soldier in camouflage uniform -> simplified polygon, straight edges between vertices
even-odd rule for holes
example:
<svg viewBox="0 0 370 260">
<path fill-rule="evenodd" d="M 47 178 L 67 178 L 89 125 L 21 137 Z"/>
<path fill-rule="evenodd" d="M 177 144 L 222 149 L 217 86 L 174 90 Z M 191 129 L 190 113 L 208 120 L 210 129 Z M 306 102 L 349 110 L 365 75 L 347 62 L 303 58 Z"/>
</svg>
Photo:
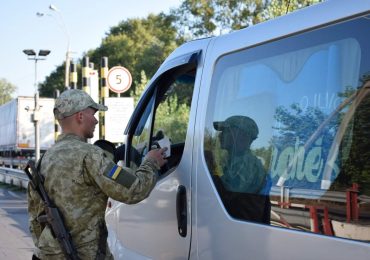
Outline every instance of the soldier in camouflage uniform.
<svg viewBox="0 0 370 260">
<path fill-rule="evenodd" d="M 63 92 L 55 102 L 54 113 L 62 128 L 62 133 L 53 147 L 49 149 L 39 161 L 41 174 L 45 177 L 44 185 L 48 194 L 63 215 L 66 228 L 71 234 L 73 242 L 81 259 L 113 259 L 107 244 L 107 230 L 104 218 L 108 197 L 129 204 L 136 203 L 146 198 L 156 184 L 157 172 L 166 162 L 163 155 L 165 149 L 157 149 L 149 152 L 139 168 L 134 172 L 129 169 L 117 166 L 105 153 L 102 149 L 86 142 L 88 138 L 92 138 L 95 126 L 98 122 L 94 115 L 98 111 L 106 111 L 107 107 L 94 102 L 88 94 L 80 90 L 73 89 Z M 31 234 L 36 247 L 34 255 L 41 259 L 65 259 L 59 243 L 53 236 L 50 228 L 38 222 L 37 217 L 43 213 L 44 209 L 42 201 L 38 195 L 32 188 L 28 187 L 28 208 Z"/>
<path fill-rule="evenodd" d="M 220 181 L 219 189 L 225 205 L 231 215 L 237 218 L 247 220 L 258 222 L 269 223 L 270 219 L 270 202 L 266 188 L 268 185 L 268 177 L 260 160 L 254 155 L 250 149 L 251 144 L 258 137 L 258 127 L 254 120 L 245 116 L 232 116 L 221 122 L 214 122 L 214 128 L 222 133 L 219 134 L 221 148 L 227 150 L 227 159 L 223 169 L 222 175 L 219 177 Z"/>
</svg>

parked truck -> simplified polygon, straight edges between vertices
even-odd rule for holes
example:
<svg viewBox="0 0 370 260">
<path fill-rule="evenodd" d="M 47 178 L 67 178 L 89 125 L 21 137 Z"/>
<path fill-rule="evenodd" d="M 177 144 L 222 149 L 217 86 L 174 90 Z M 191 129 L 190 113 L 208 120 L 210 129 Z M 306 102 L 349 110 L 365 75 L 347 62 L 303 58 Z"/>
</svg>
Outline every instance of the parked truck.
<svg viewBox="0 0 370 260">
<path fill-rule="evenodd" d="M 35 105 L 34 97 L 20 96 L 0 106 L 0 165 L 15 166 L 20 166 L 26 159 L 34 157 L 35 143 L 35 129 L 33 119 L 33 113 Z M 40 117 L 39 121 L 40 127 L 40 147 L 41 153 L 51 147 L 54 142 L 54 133 L 55 125 L 53 113 L 54 99 L 50 98 L 39 98 L 40 112 Z"/>
</svg>

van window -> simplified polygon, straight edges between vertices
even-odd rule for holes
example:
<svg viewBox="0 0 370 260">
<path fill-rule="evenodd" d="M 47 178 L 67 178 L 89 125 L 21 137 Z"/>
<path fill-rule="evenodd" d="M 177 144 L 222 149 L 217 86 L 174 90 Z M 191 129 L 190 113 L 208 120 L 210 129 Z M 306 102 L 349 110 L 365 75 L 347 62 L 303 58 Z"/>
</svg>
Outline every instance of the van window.
<svg viewBox="0 0 370 260">
<path fill-rule="evenodd" d="M 220 58 L 215 65 L 208 107 L 204 140 L 204 154 L 210 174 L 227 213 L 236 219 L 315 233 L 370 242 L 370 93 L 370 49 L 367 32 L 370 28 L 370 17 L 362 17 L 325 27 L 226 55 Z"/>
<path fill-rule="evenodd" d="M 159 147 L 159 140 L 167 137 L 171 144 L 170 155 L 167 159 L 169 161 L 161 171 L 162 174 L 177 166 L 181 159 L 184 147 L 188 125 L 190 109 L 195 79 L 195 67 L 179 74 L 173 79 L 172 75 L 176 75 L 176 71 L 171 73 L 172 76 L 167 79 L 165 75 L 155 83 L 154 89 L 154 93 L 149 102 L 148 102 L 136 128 L 135 133 L 132 139 L 132 148 L 130 152 L 130 158 L 131 162 L 130 167 L 135 168 L 139 166 L 142 160 L 148 151 L 148 147 Z"/>
</svg>

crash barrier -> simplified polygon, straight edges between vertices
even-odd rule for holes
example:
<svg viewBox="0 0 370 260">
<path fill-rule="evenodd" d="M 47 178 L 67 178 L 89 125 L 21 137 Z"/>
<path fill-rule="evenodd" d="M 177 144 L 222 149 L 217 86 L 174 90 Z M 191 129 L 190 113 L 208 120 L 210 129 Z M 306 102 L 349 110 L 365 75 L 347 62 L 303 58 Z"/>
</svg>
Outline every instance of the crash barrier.
<svg viewBox="0 0 370 260">
<path fill-rule="evenodd" d="M 351 216 L 351 218 L 356 219 L 358 216 L 358 211 L 354 210 L 358 208 L 358 204 L 366 203 L 370 203 L 370 197 L 365 195 L 357 196 L 356 186 L 350 189 L 345 193 L 345 192 L 328 191 L 324 193 L 324 195 L 322 191 L 317 191 L 305 189 L 290 189 L 286 187 L 275 187 L 271 187 L 270 196 L 280 197 L 280 201 L 276 201 L 272 200 L 272 204 L 278 205 L 283 208 L 295 207 L 300 208 L 304 208 L 307 206 L 294 203 L 291 203 L 289 199 L 290 197 L 312 199 L 319 198 L 324 201 L 347 203 L 349 208 L 347 211 L 347 216 Z M 0 167 L 0 182 L 24 188 L 27 188 L 28 182 L 28 178 L 23 170 L 4 167 Z M 311 210 L 312 215 L 316 209 L 311 207 L 310 212 Z"/>
<path fill-rule="evenodd" d="M 27 176 L 23 170 L 8 168 L 4 167 L 0 167 L 0 182 L 8 184 L 22 188 L 27 188 L 28 184 L 28 180 L 29 181 Z"/>
<path fill-rule="evenodd" d="M 272 187 L 270 193 L 271 201 L 272 205 L 278 206 L 282 211 L 290 209 L 290 214 L 294 214 L 294 209 L 302 214 L 302 210 L 308 210 L 310 220 L 311 232 L 320 233 L 320 225 L 322 225 L 324 234 L 332 236 L 334 234 L 332 220 L 329 214 L 329 208 L 326 202 L 344 204 L 346 205 L 345 215 L 346 223 L 355 222 L 359 220 L 360 206 L 362 204 L 370 204 L 370 196 L 364 195 L 359 195 L 359 186 L 355 183 L 343 192 L 334 191 L 299 189 L 291 188 L 283 186 L 281 187 Z M 301 199 L 317 200 L 323 202 L 316 205 L 305 204 L 304 200 L 301 200 L 301 203 L 293 203 L 290 198 Z"/>
<path fill-rule="evenodd" d="M 4 158 L 5 157 L 0 157 L 0 167 L 7 167 L 12 168 L 21 169 L 25 167 L 29 159 L 23 158 L 14 158 L 10 157 Z"/>
<path fill-rule="evenodd" d="M 281 207 L 285 207 L 294 206 L 299 207 L 299 204 L 291 203 L 290 198 L 318 199 L 325 201 L 356 204 L 354 203 L 370 203 L 370 196 L 364 195 L 358 195 L 358 188 L 357 184 L 354 184 L 353 187 L 347 188 L 346 192 L 332 191 L 319 190 L 303 189 L 292 188 L 286 187 L 278 187 L 276 186 L 272 187 L 269 194 L 272 196 L 280 197 L 280 201 L 274 202 Z M 357 212 L 356 214 L 351 214 L 357 216 Z"/>
</svg>

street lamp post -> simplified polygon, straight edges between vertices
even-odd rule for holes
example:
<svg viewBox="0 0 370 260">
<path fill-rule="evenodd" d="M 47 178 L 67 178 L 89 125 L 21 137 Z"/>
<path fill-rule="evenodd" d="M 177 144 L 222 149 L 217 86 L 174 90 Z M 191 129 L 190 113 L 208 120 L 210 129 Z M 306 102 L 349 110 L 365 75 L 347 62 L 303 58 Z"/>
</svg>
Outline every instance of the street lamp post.
<svg viewBox="0 0 370 260">
<path fill-rule="evenodd" d="M 68 89 L 70 85 L 69 86 L 69 81 L 70 63 L 70 52 L 71 54 L 70 47 L 70 36 L 66 26 L 62 15 L 60 11 L 56 6 L 52 5 L 50 5 L 49 8 L 51 10 L 57 12 L 60 18 L 64 32 L 67 38 L 67 49 L 66 53 L 65 70 L 65 89 Z"/>
<path fill-rule="evenodd" d="M 37 53 L 32 49 L 26 49 L 22 51 L 28 56 L 28 60 L 34 60 L 35 62 L 35 78 L 34 85 L 35 89 L 34 102 L 34 108 L 33 112 L 32 119 L 34 123 L 35 131 L 35 160 L 38 161 L 40 157 L 40 129 L 39 124 L 40 116 L 39 95 L 38 87 L 37 82 L 37 62 L 40 60 L 45 60 L 46 56 L 50 54 L 50 50 L 41 50 Z"/>
<path fill-rule="evenodd" d="M 67 89 L 70 87 L 69 80 L 70 67 L 71 59 L 70 40 L 70 35 L 64 22 L 64 20 L 62 14 L 59 9 L 55 6 L 50 4 L 49 9 L 52 11 L 56 12 L 59 16 L 60 20 L 59 22 L 57 21 L 58 24 L 62 29 L 67 39 L 67 47 L 65 65 L 65 89 Z M 35 14 L 39 17 L 42 17 L 46 14 L 39 12 L 38 12 Z M 49 14 L 47 14 L 45 15 L 51 16 L 53 16 Z"/>
</svg>

